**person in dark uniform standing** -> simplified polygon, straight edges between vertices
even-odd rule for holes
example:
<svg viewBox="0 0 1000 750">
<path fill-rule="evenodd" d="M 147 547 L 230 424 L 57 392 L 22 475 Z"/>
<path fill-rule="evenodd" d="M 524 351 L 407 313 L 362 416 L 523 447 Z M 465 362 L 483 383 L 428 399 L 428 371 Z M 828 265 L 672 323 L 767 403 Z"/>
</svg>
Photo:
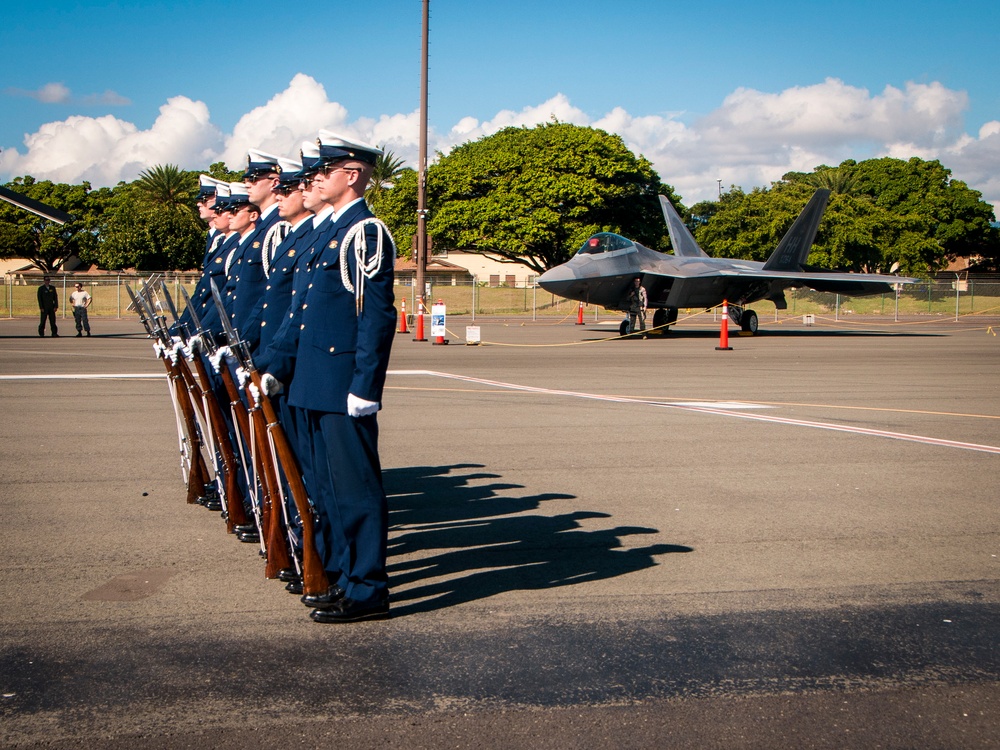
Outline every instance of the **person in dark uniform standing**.
<svg viewBox="0 0 1000 750">
<path fill-rule="evenodd" d="M 50 327 L 52 337 L 59 337 L 56 319 L 56 312 L 58 308 L 58 296 L 57 291 L 51 284 L 50 277 L 46 276 L 43 279 L 43 285 L 39 287 L 37 292 L 38 304 L 40 311 L 40 320 L 38 330 L 38 335 L 43 338 L 47 320 Z"/>
<path fill-rule="evenodd" d="M 394 242 L 387 228 L 374 217 L 364 201 L 364 192 L 381 149 L 326 133 L 319 143 L 322 166 L 315 179 L 321 196 L 334 210 L 329 230 L 322 238 L 321 250 L 311 263 L 310 278 L 304 299 L 295 298 L 289 317 L 261 364 L 263 389 L 271 395 L 288 383 L 288 404 L 301 411 L 301 420 L 310 444 L 314 485 L 309 488 L 318 512 L 324 566 L 332 585 L 327 594 L 303 598 L 316 622 L 333 623 L 385 618 L 389 613 L 386 561 L 388 511 L 379 461 L 377 413 L 380 407 L 396 320 L 393 287 Z"/>
<path fill-rule="evenodd" d="M 279 183 L 278 157 L 252 148 L 247 155 L 247 168 L 243 176 L 249 202 L 258 209 L 259 215 L 255 221 L 252 234 L 241 240 L 240 249 L 231 265 L 226 288 L 231 325 L 238 330 L 252 351 L 258 346 L 260 323 L 260 301 L 267 283 L 264 257 L 267 248 L 276 246 L 275 237 L 282 238 L 289 225 L 280 221 L 277 198 L 273 190 Z"/>
<path fill-rule="evenodd" d="M 645 331 L 645 325 L 648 303 L 648 297 L 646 289 L 641 285 L 642 277 L 635 277 L 633 281 L 633 285 L 629 290 L 627 298 L 627 307 L 629 318 L 629 322 L 628 331 L 630 335 L 636 331 L 636 323 L 638 322 L 640 331 Z"/>
</svg>

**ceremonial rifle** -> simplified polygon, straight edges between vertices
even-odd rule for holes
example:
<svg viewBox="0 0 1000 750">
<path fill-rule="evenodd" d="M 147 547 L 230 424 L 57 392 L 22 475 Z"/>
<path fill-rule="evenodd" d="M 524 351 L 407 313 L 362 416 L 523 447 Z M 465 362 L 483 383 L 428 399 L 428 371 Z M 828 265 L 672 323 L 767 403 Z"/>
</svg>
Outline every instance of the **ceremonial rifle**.
<svg viewBox="0 0 1000 750">
<path fill-rule="evenodd" d="M 205 465 L 193 407 L 187 387 L 182 383 L 183 377 L 177 364 L 176 365 L 166 351 L 172 344 L 169 334 L 158 324 L 156 316 L 146 302 L 135 294 L 126 283 L 125 287 L 132 302 L 132 306 L 139 316 L 148 334 L 155 340 L 159 340 L 159 356 L 163 360 L 167 373 L 175 408 L 179 408 L 183 422 L 183 433 L 180 438 L 181 442 L 182 470 L 186 460 L 187 503 L 196 504 L 208 481 L 208 471 Z"/>
<path fill-rule="evenodd" d="M 330 584 L 316 548 L 315 533 L 316 519 L 302 476 L 301 470 L 287 435 L 279 422 L 273 404 L 261 386 L 261 375 L 256 369 L 245 343 L 239 339 L 237 332 L 230 326 L 227 318 L 222 315 L 224 308 L 218 289 L 212 281 L 211 286 L 214 302 L 220 309 L 220 317 L 230 343 L 230 348 L 256 387 L 261 407 L 267 422 L 267 432 L 283 470 L 302 523 L 302 562 L 303 590 L 305 595 L 317 595 L 327 593 Z"/>
<path fill-rule="evenodd" d="M 261 536 L 267 560 L 265 575 L 269 578 L 276 578 L 281 570 L 290 568 L 292 564 L 282 526 L 282 518 L 277 506 L 280 496 L 275 460 L 270 450 L 266 424 L 259 405 L 253 402 L 253 406 L 247 409 L 252 431 L 252 446 L 260 446 L 260 450 L 252 451 L 262 492 L 261 511 Z M 246 345 L 231 325 L 215 283 L 211 281 L 213 295 L 230 349 L 239 364 L 249 356 Z M 227 375 L 232 378 L 222 363 Z"/>
<path fill-rule="evenodd" d="M 229 427 L 215 393 L 211 386 L 211 381 L 204 362 L 192 344 L 194 339 L 188 338 L 189 361 L 194 365 L 200 387 L 201 393 L 222 461 L 224 474 L 223 495 L 226 508 L 226 517 L 227 531 L 233 534 L 235 526 L 243 526 L 249 523 L 244 509 L 242 492 L 239 487 L 237 476 L 239 469 L 235 451 L 230 438 Z M 210 340 L 210 334 L 204 335 L 200 320 L 185 289 L 181 286 L 181 292 L 188 308 L 198 341 L 212 353 L 214 347 Z M 167 289 L 162 287 L 168 305 L 174 318 L 178 320 L 175 307 Z"/>
</svg>

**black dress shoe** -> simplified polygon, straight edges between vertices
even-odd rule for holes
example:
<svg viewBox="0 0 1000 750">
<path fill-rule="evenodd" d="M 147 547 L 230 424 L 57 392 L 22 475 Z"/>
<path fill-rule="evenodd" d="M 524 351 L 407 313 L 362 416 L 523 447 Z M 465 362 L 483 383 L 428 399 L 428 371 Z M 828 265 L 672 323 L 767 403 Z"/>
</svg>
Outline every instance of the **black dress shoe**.
<svg viewBox="0 0 1000 750">
<path fill-rule="evenodd" d="M 302 595 L 304 590 L 303 583 L 301 579 L 290 581 L 286 584 L 285 588 L 288 593 L 295 595 Z"/>
<path fill-rule="evenodd" d="M 216 498 L 212 499 L 209 499 L 204 505 L 205 508 L 211 511 L 222 511 L 222 504 L 220 500 Z"/>
<path fill-rule="evenodd" d="M 305 595 L 301 597 L 302 603 L 306 606 L 318 610 L 327 609 L 335 606 L 343 600 L 346 592 L 338 586 L 332 585 L 326 593 L 317 595 Z"/>
<path fill-rule="evenodd" d="M 260 543 L 260 538 L 259 534 L 255 531 L 252 532 L 244 532 L 237 534 L 237 537 L 240 542 L 247 543 Z"/>
<path fill-rule="evenodd" d="M 387 619 L 389 615 L 389 604 L 388 599 L 378 600 L 371 602 L 358 602 L 348 598 L 343 598 L 338 604 L 328 609 L 315 609 L 310 613 L 310 617 L 313 621 L 321 623 L 345 623 L 372 620 Z"/>
<path fill-rule="evenodd" d="M 253 522 L 248 524 L 238 525 L 234 526 L 233 530 L 235 534 L 246 533 L 251 533 L 249 532 L 257 533 L 257 527 Z"/>
<path fill-rule="evenodd" d="M 282 582 L 286 582 L 301 578 L 294 568 L 280 569 L 276 577 Z"/>
</svg>

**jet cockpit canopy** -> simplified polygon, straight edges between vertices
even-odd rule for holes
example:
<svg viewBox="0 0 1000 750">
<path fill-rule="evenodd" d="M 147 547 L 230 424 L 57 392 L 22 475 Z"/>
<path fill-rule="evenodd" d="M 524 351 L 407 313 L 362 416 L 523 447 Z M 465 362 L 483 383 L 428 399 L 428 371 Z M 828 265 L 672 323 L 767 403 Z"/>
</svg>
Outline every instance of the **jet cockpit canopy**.
<svg viewBox="0 0 1000 750">
<path fill-rule="evenodd" d="M 578 251 L 579 255 L 610 253 L 614 251 L 620 251 L 635 250 L 635 244 L 628 239 L 617 234 L 607 232 L 603 232 L 590 237 L 581 247 Z"/>
</svg>

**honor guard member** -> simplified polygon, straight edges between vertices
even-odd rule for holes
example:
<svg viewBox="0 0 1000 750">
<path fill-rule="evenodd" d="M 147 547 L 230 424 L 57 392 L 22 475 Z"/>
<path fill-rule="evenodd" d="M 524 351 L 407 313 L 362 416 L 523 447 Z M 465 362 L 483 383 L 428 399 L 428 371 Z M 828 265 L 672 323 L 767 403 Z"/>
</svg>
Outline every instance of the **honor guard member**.
<svg viewBox="0 0 1000 750">
<path fill-rule="evenodd" d="M 212 249 L 215 238 L 220 232 L 214 225 L 214 220 L 216 216 L 214 209 L 217 187 L 222 181 L 211 177 L 202 173 L 199 177 L 199 191 L 196 198 L 196 204 L 199 214 L 199 218 L 209 226 L 206 239 L 206 251 L 203 266 L 207 263 L 209 254 Z"/>
<path fill-rule="evenodd" d="M 222 267 L 223 277 L 221 281 L 214 273 L 219 269 L 213 269 L 213 279 L 222 296 L 225 307 L 231 321 L 232 309 L 232 293 L 235 286 L 235 268 L 237 262 L 248 245 L 247 241 L 253 233 L 260 212 L 258 208 L 250 202 L 248 187 L 242 182 L 227 183 L 229 193 L 223 205 L 222 212 L 228 215 L 228 232 L 220 250 L 223 260 Z M 202 320 L 203 326 L 206 330 L 211 332 L 219 343 L 225 344 L 224 330 L 209 290 L 205 316 Z"/>
<path fill-rule="evenodd" d="M 389 611 L 386 560 L 388 512 L 379 462 L 377 421 L 395 326 L 393 275 L 395 248 L 390 232 L 370 213 L 363 196 L 380 149 L 345 138 L 326 137 L 319 139 L 322 167 L 315 180 L 324 200 L 334 207 L 334 217 L 312 266 L 306 298 L 293 302 L 292 325 L 283 326 L 282 335 L 298 334 L 294 353 L 280 341 L 273 342 L 270 352 L 280 354 L 268 362 L 261 383 L 269 393 L 288 383 L 290 406 L 300 410 L 312 444 L 313 474 L 318 485 L 309 488 L 318 512 L 324 566 L 333 585 L 325 595 L 302 597 L 316 622 L 347 622 L 388 617 Z"/>
<path fill-rule="evenodd" d="M 217 226 L 218 212 L 215 211 L 216 196 L 219 185 L 226 185 L 222 181 L 203 174 L 199 176 L 199 191 L 197 195 L 196 202 L 200 218 L 208 224 L 206 243 L 206 250 L 202 266 L 202 274 L 190 298 L 200 316 L 203 310 L 203 304 L 206 300 L 205 296 L 209 289 L 207 281 L 207 272 L 214 261 L 214 257 L 222 243 L 225 235 Z M 186 307 L 179 319 L 177 326 L 192 334 L 194 333 L 191 316 Z M 174 329 L 173 333 L 179 333 Z"/>
<path fill-rule="evenodd" d="M 210 281 L 214 280 L 217 286 L 222 290 L 225 282 L 225 260 L 234 243 L 238 241 L 238 235 L 230 231 L 230 223 L 231 215 L 228 211 L 228 203 L 230 195 L 230 183 L 220 182 L 216 187 L 213 209 L 214 217 L 212 225 L 216 232 L 206 259 L 202 276 L 191 296 L 191 303 L 195 308 L 205 331 L 210 330 L 206 325 L 206 320 L 215 308 L 212 298 Z M 181 315 L 181 324 L 190 324 L 190 316 Z"/>
<path fill-rule="evenodd" d="M 279 222 L 273 225 L 266 238 L 263 251 L 266 286 L 251 319 L 260 319 L 260 328 L 257 347 L 262 351 L 270 342 L 283 321 L 290 304 L 295 267 L 298 260 L 307 255 L 314 228 L 312 211 L 304 206 L 304 193 L 298 188 L 304 172 L 302 162 L 278 158 L 279 179 L 272 191 L 276 197 Z M 285 517 L 297 560 L 302 560 L 302 538 L 300 516 L 290 490 L 282 475 L 285 504 Z M 302 463 L 297 446 L 296 430 L 287 404 L 287 394 L 282 392 L 271 399 L 301 468 Z M 302 578 L 297 570 L 282 570 L 278 577 L 286 582 L 286 590 L 294 594 L 303 594 Z M 279 232 L 283 225 L 287 226 L 287 231 Z"/>
<path fill-rule="evenodd" d="M 247 155 L 247 168 L 243 176 L 243 182 L 246 186 L 250 203 L 258 208 L 259 214 L 254 226 L 253 233 L 241 242 L 241 252 L 232 265 L 227 285 L 232 326 L 237 329 L 252 351 L 256 349 L 259 336 L 259 324 L 260 302 L 266 283 L 265 265 L 268 260 L 265 256 L 269 243 L 272 251 L 287 231 L 288 223 L 280 221 L 276 196 L 273 190 L 279 183 L 278 157 L 252 148 Z"/>
</svg>

